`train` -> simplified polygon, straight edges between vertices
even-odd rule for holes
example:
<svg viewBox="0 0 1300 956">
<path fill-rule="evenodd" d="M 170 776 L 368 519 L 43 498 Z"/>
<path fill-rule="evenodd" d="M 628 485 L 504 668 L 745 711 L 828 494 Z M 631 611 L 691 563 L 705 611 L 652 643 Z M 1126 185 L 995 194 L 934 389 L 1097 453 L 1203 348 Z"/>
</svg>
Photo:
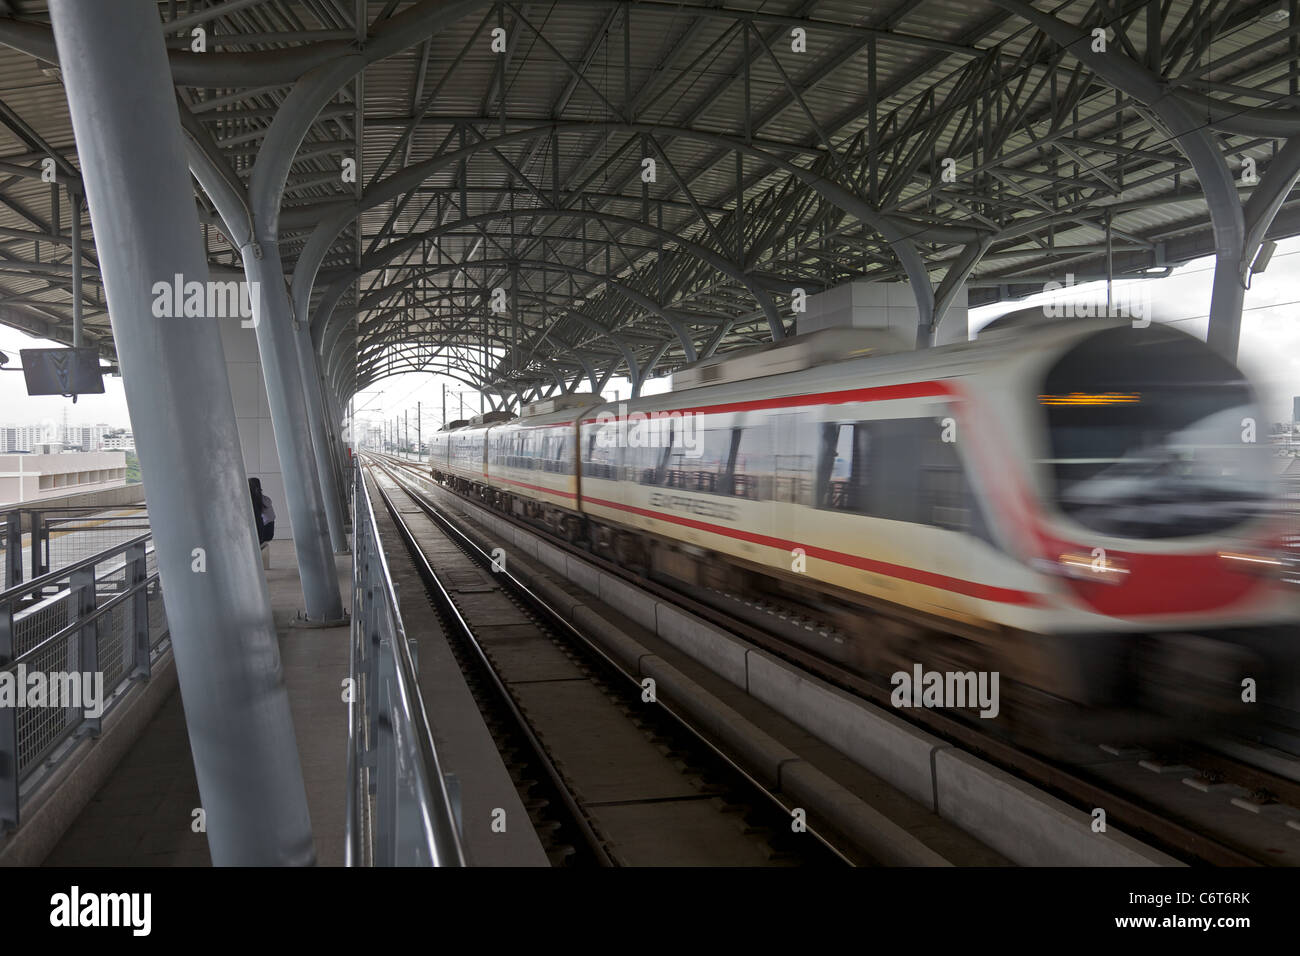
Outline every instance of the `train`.
<svg viewBox="0 0 1300 956">
<path fill-rule="evenodd" d="M 1183 714 L 1238 713 L 1242 683 L 1268 666 L 1241 633 L 1266 634 L 1281 654 L 1300 611 L 1283 544 L 1286 529 L 1257 392 L 1240 369 L 1195 337 L 1169 326 L 1104 319 L 1008 323 L 966 343 L 909 350 L 882 330 L 833 329 L 690 367 L 675 376 L 673 392 L 612 404 L 592 395 L 566 395 L 527 407 L 517 418 L 460 423 L 436 434 L 429 449 L 432 479 L 645 574 L 735 608 L 796 607 L 827 627 L 789 627 L 791 638 L 864 674 L 888 674 L 914 666 L 997 672 L 1020 688 L 1020 720 L 1062 702 L 1085 708 L 1116 700 Z"/>
</svg>

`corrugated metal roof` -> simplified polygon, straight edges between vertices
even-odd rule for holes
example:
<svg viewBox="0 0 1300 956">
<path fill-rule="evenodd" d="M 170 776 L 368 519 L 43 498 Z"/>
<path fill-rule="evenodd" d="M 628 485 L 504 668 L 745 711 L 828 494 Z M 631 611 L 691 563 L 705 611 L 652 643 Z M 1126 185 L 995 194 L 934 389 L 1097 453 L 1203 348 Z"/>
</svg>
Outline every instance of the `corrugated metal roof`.
<svg viewBox="0 0 1300 956">
<path fill-rule="evenodd" d="M 989 0 L 863 4 L 854 0 L 729 0 L 725 6 L 672 0 L 627 3 L 558 2 L 480 6 L 436 25 L 340 88 L 303 139 L 286 188 L 282 251 L 291 269 L 318 219 L 312 205 L 355 200 L 359 189 L 340 175 L 344 158 L 359 158 L 362 189 L 467 144 L 472 154 L 429 171 L 414 191 L 365 209 L 341 234 L 321 264 L 318 291 L 361 264 L 362 330 L 354 386 L 430 348 L 497 342 L 475 374 L 503 388 L 549 382 L 625 356 L 667 372 L 694 352 L 771 335 L 762 297 L 802 284 L 816 289 L 861 276 L 904 278 L 898 245 L 881 236 L 879 222 L 808 186 L 815 175 L 887 217 L 939 282 L 966 244 L 982 239 L 989 248 L 971 272 L 972 300 L 1030 290 L 1046 276 L 1102 270 L 1108 227 L 1118 270 L 1131 272 L 1202 253 L 1211 232 L 1198 178 L 1178 142 L 1147 107 L 1085 68 L 1032 25 Z M 0 321 L 66 337 L 71 312 L 68 195 L 60 189 L 57 210 L 36 171 L 46 155 L 76 168 L 75 146 L 58 73 L 19 48 L 0 47 Z M 1289 128 L 1215 129 L 1204 98 L 1248 117 L 1255 108 L 1295 109 L 1284 4 L 1224 5 L 1209 20 L 1188 0 L 1170 0 L 1159 31 L 1160 69 L 1174 94 L 1201 110 L 1245 202 L 1268 172 Z M 345 43 L 359 34 L 349 5 L 305 0 L 264 0 L 227 13 L 211 10 L 212 56 Z M 236 173 L 246 180 L 289 81 L 247 89 L 234 74 L 223 89 L 180 88 L 180 95 Z M 1110 53 L 1149 69 L 1157 45 L 1131 3 L 1106 22 Z M 89 228 L 84 231 L 88 328 L 111 353 Z M 518 272 L 520 328 L 488 310 L 487 295 Z M 1095 4 L 1079 0 L 1034 7 L 1089 31 L 1099 23 Z M 419 4 L 362 3 L 371 37 Z M 228 266 L 237 260 L 219 228 L 205 227 L 212 261 Z M 24 21 L 48 23 L 43 2 L 23 4 Z M 494 53 L 490 30 L 506 29 L 507 53 Z M 806 30 L 806 53 L 790 48 L 795 28 Z M 655 181 L 641 182 L 645 158 L 656 160 Z M 1287 204 L 1276 228 L 1298 221 Z M 957 180 L 943 181 L 946 160 Z"/>
</svg>

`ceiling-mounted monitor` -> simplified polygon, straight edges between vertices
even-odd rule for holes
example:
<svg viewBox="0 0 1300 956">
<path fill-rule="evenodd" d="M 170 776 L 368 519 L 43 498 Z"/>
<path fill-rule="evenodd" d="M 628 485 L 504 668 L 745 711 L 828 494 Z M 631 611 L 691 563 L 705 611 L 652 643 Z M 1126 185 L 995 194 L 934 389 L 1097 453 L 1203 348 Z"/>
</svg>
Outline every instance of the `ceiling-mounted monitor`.
<svg viewBox="0 0 1300 956">
<path fill-rule="evenodd" d="M 105 393 L 97 348 L 52 348 L 48 349 L 22 349 L 20 352 L 28 396 L 48 395 L 75 396 L 82 394 Z"/>
</svg>

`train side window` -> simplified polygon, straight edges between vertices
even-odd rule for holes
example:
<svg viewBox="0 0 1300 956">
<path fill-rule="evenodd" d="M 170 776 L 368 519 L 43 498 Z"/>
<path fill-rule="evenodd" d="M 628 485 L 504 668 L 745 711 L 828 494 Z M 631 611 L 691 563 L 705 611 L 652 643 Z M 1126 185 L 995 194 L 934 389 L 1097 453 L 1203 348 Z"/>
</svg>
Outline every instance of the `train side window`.
<svg viewBox="0 0 1300 956">
<path fill-rule="evenodd" d="M 558 434 L 551 437 L 551 446 L 548 464 L 548 470 L 554 473 L 567 475 L 572 473 L 569 457 L 569 439 L 567 434 Z"/>
<path fill-rule="evenodd" d="M 818 508 L 847 511 L 893 520 L 930 525 L 948 530 L 965 532 L 991 541 L 988 528 L 954 444 L 943 442 L 937 420 L 927 417 L 823 425 L 817 477 Z"/>
<path fill-rule="evenodd" d="M 699 429 L 696 434 L 699 444 L 698 454 L 691 454 L 681 445 L 668 449 L 671 453 L 666 464 L 663 482 L 667 486 L 693 492 L 712 493 L 729 493 L 726 488 L 726 481 L 734 448 L 734 429 L 730 428 Z"/>
<path fill-rule="evenodd" d="M 819 458 L 818 481 L 819 492 L 818 508 L 847 511 L 862 511 L 868 498 L 871 474 L 871 435 L 866 423 L 827 423 L 822 426 L 822 446 Z"/>
<path fill-rule="evenodd" d="M 636 445 L 629 443 L 623 452 L 623 460 L 626 479 L 645 485 L 658 485 L 664 483 L 666 471 L 665 464 L 672 448 L 642 444 L 639 440 Z"/>
<path fill-rule="evenodd" d="M 583 462 L 584 474 L 590 477 L 607 480 L 618 480 L 621 463 L 621 449 L 616 442 L 601 440 L 602 428 L 613 427 L 601 425 L 590 429 L 587 433 L 586 453 Z"/>
<path fill-rule="evenodd" d="M 535 429 L 527 433 L 525 439 L 525 468 L 529 470 L 536 470 L 540 463 L 541 446 L 543 439 L 543 435 Z"/>
<path fill-rule="evenodd" d="M 927 428 L 924 433 L 921 486 L 922 520 L 937 527 L 969 534 L 998 547 L 990 531 L 982 508 L 955 444 L 942 441 L 938 430 L 932 431 Z M 930 420 L 917 420 L 925 424 Z"/>
<path fill-rule="evenodd" d="M 946 459 L 933 468 L 926 468 L 925 452 L 931 441 L 938 441 L 939 433 L 929 418 L 923 419 L 889 419 L 826 425 L 823 440 L 823 459 L 821 466 L 822 507 L 912 523 L 934 523 L 926 501 L 928 483 L 940 488 L 950 468 Z"/>
<path fill-rule="evenodd" d="M 782 413 L 768 419 L 767 424 L 771 446 L 773 479 L 772 498 L 784 503 L 821 507 L 817 492 L 821 485 L 817 482 L 821 430 L 806 412 Z"/>
<path fill-rule="evenodd" d="M 880 419 L 858 425 L 859 430 L 867 429 L 874 452 L 870 489 L 858 499 L 859 510 L 879 517 L 911 523 L 929 523 L 922 500 L 921 488 L 924 472 L 924 450 L 928 443 L 939 439 L 939 432 L 932 419 Z"/>
<path fill-rule="evenodd" d="M 971 496 L 962 465 L 954 444 L 944 442 L 936 435 L 923 442 L 920 479 L 922 518 L 926 523 L 949 530 L 966 531 L 971 525 Z"/>
<path fill-rule="evenodd" d="M 734 496 L 756 501 L 770 499 L 775 465 L 771 451 L 769 426 L 765 423 L 735 429 L 733 448 L 728 485 L 730 493 Z"/>
</svg>

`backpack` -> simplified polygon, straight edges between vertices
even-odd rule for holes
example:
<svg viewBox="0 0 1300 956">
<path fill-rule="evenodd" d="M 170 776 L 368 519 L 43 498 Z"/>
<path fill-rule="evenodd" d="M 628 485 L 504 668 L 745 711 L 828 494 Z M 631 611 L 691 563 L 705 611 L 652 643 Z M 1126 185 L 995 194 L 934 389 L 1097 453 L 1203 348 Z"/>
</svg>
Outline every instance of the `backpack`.
<svg viewBox="0 0 1300 956">
<path fill-rule="evenodd" d="M 259 545 L 267 540 L 263 517 L 262 501 L 264 497 L 261 491 L 260 479 L 251 477 L 248 480 L 250 495 L 250 503 L 254 518 Z"/>
<path fill-rule="evenodd" d="M 260 517 L 264 530 L 264 540 L 269 541 L 274 538 L 274 524 L 276 516 L 272 506 L 271 500 L 268 496 L 262 495 L 262 509 Z"/>
</svg>

